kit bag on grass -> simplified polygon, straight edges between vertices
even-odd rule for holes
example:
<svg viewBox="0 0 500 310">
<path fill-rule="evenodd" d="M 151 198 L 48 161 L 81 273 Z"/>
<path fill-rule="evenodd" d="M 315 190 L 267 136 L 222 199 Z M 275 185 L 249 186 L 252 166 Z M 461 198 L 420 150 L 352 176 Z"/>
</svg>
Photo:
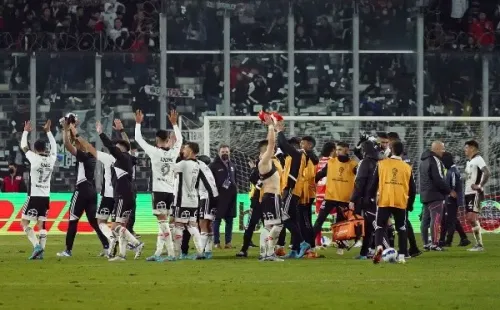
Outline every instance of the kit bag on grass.
<svg viewBox="0 0 500 310">
<path fill-rule="evenodd" d="M 354 214 L 354 211 L 348 210 L 343 214 L 347 220 L 331 225 L 332 233 L 332 241 L 341 241 L 348 240 L 359 239 L 364 236 L 364 220 L 362 216 Z"/>
</svg>

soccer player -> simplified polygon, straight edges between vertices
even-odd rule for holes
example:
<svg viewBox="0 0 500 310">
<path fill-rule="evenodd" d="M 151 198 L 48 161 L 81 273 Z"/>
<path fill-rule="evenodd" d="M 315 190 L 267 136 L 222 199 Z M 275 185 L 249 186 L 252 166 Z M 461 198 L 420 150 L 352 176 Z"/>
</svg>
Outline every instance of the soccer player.
<svg viewBox="0 0 500 310">
<path fill-rule="evenodd" d="M 50 130 L 52 121 L 48 120 L 42 128 L 46 132 L 50 145 L 50 153 L 46 155 L 46 143 L 38 139 L 34 144 L 34 151 L 29 150 L 27 138 L 29 133 L 32 129 L 30 121 L 26 121 L 25 123 L 20 145 L 26 157 L 30 163 L 30 167 L 29 190 L 27 199 L 22 209 L 22 214 L 21 225 L 29 240 L 32 244 L 34 249 L 29 259 L 43 259 L 43 255 L 47 240 L 47 232 L 44 225 L 49 208 L 50 198 L 50 183 L 52 174 L 57 157 L 57 144 Z M 33 228 L 30 227 L 30 221 L 35 221 L 40 231 L 37 239 Z"/>
<path fill-rule="evenodd" d="M 334 142 L 327 142 L 323 147 L 319 161 L 318 165 L 316 167 L 316 174 L 320 171 L 326 166 L 329 159 L 336 156 L 336 146 Z M 326 177 L 325 177 L 319 181 L 316 186 L 316 208 L 315 210 L 316 214 L 319 214 L 322 204 L 323 206 L 326 189 Z M 315 236 L 315 247 L 322 247 L 322 236 L 321 231 Z M 335 210 L 332 210 L 331 215 L 335 214 Z"/>
<path fill-rule="evenodd" d="M 314 234 L 320 232 L 324 222 L 333 209 L 336 209 L 337 218 L 337 222 L 344 220 L 344 213 L 348 208 L 352 193 L 354 189 L 355 179 L 356 174 L 357 162 L 349 157 L 349 145 L 344 142 L 338 142 L 336 148 L 336 157 L 331 158 L 323 169 L 317 173 L 315 179 L 316 183 L 326 177 L 326 189 L 324 201 L 314 225 Z M 343 243 L 339 243 L 339 247 L 337 251 L 339 255 L 343 255 Z"/>
<path fill-rule="evenodd" d="M 215 219 L 217 211 L 217 204 L 218 192 L 214 176 L 208 165 L 210 164 L 210 158 L 206 156 L 198 156 L 198 162 L 200 169 L 199 198 L 199 208 L 198 212 L 199 218 L 199 226 L 201 231 L 200 242 L 206 259 L 212 259 L 212 251 L 214 243 L 213 237 L 212 224 Z"/>
<path fill-rule="evenodd" d="M 196 259 L 204 258 L 203 254 L 204 248 L 202 248 L 201 237 L 197 221 L 197 215 L 199 200 L 199 195 L 198 190 L 200 179 L 200 166 L 195 156 L 199 153 L 199 145 L 193 142 L 189 142 L 182 148 L 183 156 L 183 160 L 174 165 L 174 173 L 176 173 L 178 178 L 178 183 L 176 195 L 175 211 L 174 244 L 176 254 L 180 254 L 182 241 L 184 232 L 187 229 L 193 239 L 197 252 Z"/>
<path fill-rule="evenodd" d="M 135 140 L 139 145 L 151 159 L 152 179 L 153 213 L 157 218 L 159 233 L 158 231 L 156 250 L 154 254 L 146 259 L 148 261 L 162 261 L 161 255 L 165 246 L 167 249 L 167 260 L 175 260 L 174 246 L 171 233 L 169 226 L 169 214 L 174 198 L 174 183 L 175 177 L 173 168 L 182 146 L 182 135 L 177 123 L 178 116 L 176 111 L 172 110 L 169 115 L 169 119 L 173 127 L 175 135 L 175 142 L 172 147 L 169 143 L 169 136 L 167 130 L 158 130 L 156 134 L 156 147 L 147 143 L 142 136 L 141 129 L 141 123 L 143 122 L 144 116 L 141 110 L 137 110 L 135 116 L 136 123 L 135 132 Z"/>
<path fill-rule="evenodd" d="M 359 255 L 354 258 L 363 260 L 368 259 L 369 249 L 374 236 L 374 232 L 376 228 L 376 212 L 377 208 L 375 200 L 376 197 L 372 195 L 370 186 L 373 182 L 374 177 L 378 177 L 374 173 L 379 159 L 379 155 L 373 142 L 369 140 L 365 140 L 360 146 L 360 150 L 363 158 L 359 163 L 355 180 L 354 190 L 352 193 L 349 204 L 350 209 L 354 209 L 356 207 L 358 213 L 362 211 L 364 219 L 364 227 L 365 233 Z M 389 247 L 387 240 L 384 246 Z"/>
<path fill-rule="evenodd" d="M 391 151 L 389 145 L 389 137 L 386 132 L 380 132 L 378 133 L 377 134 L 378 139 L 378 143 L 380 147 L 380 152 L 384 157 L 388 157 L 389 156 Z"/>
<path fill-rule="evenodd" d="M 467 246 L 471 243 L 468 239 L 460 222 L 457 217 L 457 212 L 460 206 L 464 206 L 464 193 L 461 175 L 453 160 L 453 155 L 445 151 L 442 157 L 442 161 L 447 171 L 446 174 L 446 180 L 452 189 L 457 193 L 457 197 L 455 198 L 448 196 L 446 200 L 446 217 L 444 226 L 441 233 L 441 241 L 443 241 L 444 245 L 448 247 L 452 245 L 453 237 L 455 230 L 459 233 L 460 239 L 459 246 Z"/>
<path fill-rule="evenodd" d="M 63 126 L 64 131 L 63 136 L 64 145 L 67 151 L 77 158 L 76 171 L 77 175 L 75 189 L 72 197 L 69 211 L 70 213 L 68 229 L 66 236 L 66 247 L 64 251 L 57 253 L 57 257 L 71 257 L 74 242 L 77 233 L 79 221 L 84 211 L 90 224 L 95 231 L 103 247 L 103 251 L 104 255 L 108 253 L 109 243 L 108 239 L 100 229 L 96 219 L 97 205 L 97 194 L 95 186 L 94 173 L 95 171 L 96 159 L 82 143 L 77 139 L 79 136 L 73 124 L 64 121 Z M 75 138 L 75 146 L 70 142 Z"/>
<path fill-rule="evenodd" d="M 299 200 L 302 194 L 304 181 L 303 173 L 307 163 L 308 157 L 305 151 L 296 148 L 288 142 L 284 134 L 284 123 L 280 121 L 276 123 L 275 128 L 278 133 L 278 146 L 287 156 L 285 163 L 284 172 L 282 176 L 287 180 L 286 186 L 283 192 L 283 199 L 284 203 L 282 216 L 285 228 L 291 232 L 292 250 L 287 256 L 287 258 L 301 258 L 305 255 L 306 251 L 310 249 L 310 245 L 303 238 L 297 225 L 297 216 Z M 284 245 L 284 239 L 280 235 L 279 245 L 281 250 Z"/>
<path fill-rule="evenodd" d="M 127 244 L 130 244 L 135 253 L 135 259 L 139 258 L 144 247 L 144 243 L 137 240 L 126 227 L 127 220 L 133 208 L 135 196 L 132 183 L 133 164 L 133 160 L 130 154 L 130 144 L 123 140 L 118 140 L 115 144 L 108 138 L 106 134 L 102 132 L 102 125 L 98 121 L 96 125 L 96 130 L 104 145 L 115 159 L 112 172 L 113 173 L 115 196 L 115 204 L 114 208 L 116 217 L 115 221 L 112 225 L 112 230 L 114 237 L 118 239 L 119 249 L 119 254 L 114 257 L 109 259 L 109 261 L 121 261 L 125 260 Z"/>
<path fill-rule="evenodd" d="M 399 249 L 398 262 L 405 263 L 405 257 L 407 252 L 406 209 L 415 202 L 416 188 L 412 173 L 411 167 L 401 159 L 403 152 L 403 144 L 399 141 L 394 141 L 391 145 L 392 156 L 378 162 L 375 172 L 377 176 L 371 186 L 371 196 L 373 197 L 378 194 L 376 218 L 375 241 L 377 249 L 373 259 L 374 264 L 379 263 L 382 257 L 383 245 L 384 229 L 390 216 L 393 215 L 398 234 Z"/>
<path fill-rule="evenodd" d="M 282 220 L 282 209 L 281 190 L 280 175 L 273 160 L 275 152 L 275 133 L 274 122 L 270 115 L 265 115 L 265 123 L 268 127 L 267 144 L 266 148 L 261 148 L 259 157 L 258 170 L 262 182 L 261 191 L 263 195 L 261 200 L 262 208 L 262 215 L 264 220 L 264 224 L 261 230 L 260 244 L 262 259 L 265 261 L 283 261 L 275 255 L 275 248 L 277 240 L 283 227 Z"/>
<path fill-rule="evenodd" d="M 468 159 L 465 171 L 466 175 L 465 186 L 465 197 L 466 219 L 472 229 L 476 243 L 476 245 L 468 250 L 473 252 L 482 251 L 484 250 L 482 239 L 480 224 L 478 220 L 478 215 L 480 211 L 482 201 L 484 200 L 484 187 L 488 181 L 490 176 L 490 171 L 483 158 L 479 153 L 479 144 L 474 140 L 470 140 L 465 143 L 464 151 L 465 155 Z"/>
</svg>

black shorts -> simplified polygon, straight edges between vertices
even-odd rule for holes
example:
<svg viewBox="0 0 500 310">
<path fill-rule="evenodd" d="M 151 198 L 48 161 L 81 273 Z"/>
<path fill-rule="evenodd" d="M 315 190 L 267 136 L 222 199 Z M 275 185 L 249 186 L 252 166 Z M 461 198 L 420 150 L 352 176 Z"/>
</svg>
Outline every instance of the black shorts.
<svg viewBox="0 0 500 310">
<path fill-rule="evenodd" d="M 216 216 L 217 211 L 217 207 L 215 199 L 212 199 L 208 198 L 206 199 L 201 199 L 199 203 L 199 218 L 207 220 L 214 221 Z"/>
<path fill-rule="evenodd" d="M 284 193 L 282 206 L 282 220 L 286 220 L 290 218 L 290 214 L 294 214 L 296 211 L 299 204 L 300 198 L 299 196 L 294 195 L 292 190 L 285 190 Z"/>
<path fill-rule="evenodd" d="M 22 211 L 22 219 L 30 221 L 46 221 L 49 208 L 50 201 L 49 197 L 32 197 L 28 196 L 23 206 Z"/>
<path fill-rule="evenodd" d="M 198 212 L 198 208 L 192 208 L 176 207 L 174 216 L 175 218 L 175 222 L 180 223 L 186 224 L 190 222 L 196 222 L 197 220 Z"/>
<path fill-rule="evenodd" d="M 474 194 L 466 194 L 465 197 L 465 208 L 467 213 L 472 212 L 476 213 L 480 213 L 482 200 L 483 202 L 484 200 L 484 192 L 478 192 Z"/>
<path fill-rule="evenodd" d="M 119 197 L 115 198 L 114 205 L 113 221 L 117 223 L 120 223 L 125 224 L 130 216 L 131 212 L 135 209 L 135 201 L 134 196 L 130 197 L 117 196 Z"/>
<path fill-rule="evenodd" d="M 345 220 L 344 213 L 347 210 L 349 203 L 330 200 L 325 200 L 323 205 L 321 206 L 320 211 L 325 210 L 322 212 L 327 212 L 327 214 L 330 214 L 332 210 L 336 210 L 336 222 L 340 222 Z"/>
<path fill-rule="evenodd" d="M 264 193 L 261 203 L 262 213 L 264 221 L 264 225 L 277 225 L 282 223 L 282 219 L 283 215 L 282 214 L 283 204 L 280 195 L 269 193 Z"/>
<path fill-rule="evenodd" d="M 174 196 L 172 193 L 160 192 L 153 192 L 152 195 L 152 204 L 153 215 L 169 215 L 171 211 L 171 207 L 174 201 Z"/>
<path fill-rule="evenodd" d="M 96 218 L 100 220 L 108 220 L 111 215 L 114 214 L 114 209 L 115 203 L 114 198 L 108 197 L 102 197 L 96 213 Z"/>
<path fill-rule="evenodd" d="M 70 205 L 70 216 L 69 220 L 72 221 L 80 219 L 84 212 L 86 213 L 87 217 L 96 215 L 97 209 L 97 193 L 93 190 L 82 189 L 82 190 L 77 189 L 73 194 Z"/>
</svg>

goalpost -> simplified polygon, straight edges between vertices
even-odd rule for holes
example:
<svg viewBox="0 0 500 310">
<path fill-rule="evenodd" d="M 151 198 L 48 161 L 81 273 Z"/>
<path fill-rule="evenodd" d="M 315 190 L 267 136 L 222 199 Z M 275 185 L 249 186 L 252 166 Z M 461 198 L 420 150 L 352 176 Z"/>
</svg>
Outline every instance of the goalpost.
<svg viewBox="0 0 500 310">
<path fill-rule="evenodd" d="M 397 132 L 404 144 L 406 152 L 411 160 L 417 184 L 419 179 L 418 166 L 423 150 L 429 148 L 432 141 L 441 139 L 445 144 L 446 150 L 452 153 L 465 181 L 465 164 L 466 160 L 463 149 L 465 140 L 476 139 L 480 145 L 481 153 L 489 166 L 492 174 L 485 190 L 487 199 L 483 204 L 481 215 L 481 223 L 484 230 L 492 232 L 500 232 L 500 185 L 499 174 L 500 146 L 500 117 L 383 117 L 371 116 L 367 117 L 347 116 L 284 116 L 285 122 L 285 133 L 288 139 L 293 136 L 298 137 L 308 135 L 312 136 L 317 140 L 316 150 L 318 156 L 324 143 L 328 141 L 343 141 L 349 143 L 352 149 L 358 143 L 360 132 L 374 135 L 378 132 Z M 232 160 L 236 165 L 238 180 L 238 192 L 243 193 L 248 192 L 250 185 L 248 180 L 251 170 L 248 164 L 250 160 L 257 158 L 258 154 L 256 146 L 257 142 L 266 138 L 266 128 L 261 123 L 257 116 L 204 116 L 202 141 L 204 154 L 212 158 L 217 155 L 218 148 L 222 143 L 230 146 Z M 417 222 L 419 213 L 413 212 L 412 218 Z M 464 226 L 464 209 L 459 211 Z M 465 228 L 470 231 L 470 226 Z"/>
</svg>

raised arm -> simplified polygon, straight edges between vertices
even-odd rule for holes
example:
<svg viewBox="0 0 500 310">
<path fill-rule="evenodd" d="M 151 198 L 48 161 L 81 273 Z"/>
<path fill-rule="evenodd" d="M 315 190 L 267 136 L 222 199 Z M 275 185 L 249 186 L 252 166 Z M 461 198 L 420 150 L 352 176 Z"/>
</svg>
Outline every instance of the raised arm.
<svg viewBox="0 0 500 310">
<path fill-rule="evenodd" d="M 176 111 L 172 110 L 169 115 L 169 119 L 173 127 L 174 132 L 175 136 L 175 143 L 174 143 L 172 148 L 174 152 L 174 153 L 178 154 L 182 148 L 183 142 L 182 132 L 178 126 L 177 119 L 178 121 L 178 115 Z"/>
<path fill-rule="evenodd" d="M 97 158 L 97 151 L 94 147 L 93 145 L 83 138 L 76 133 L 76 130 L 73 125 L 70 129 L 70 131 L 75 140 L 79 142 L 89 153 L 91 153 L 94 158 Z"/>
<path fill-rule="evenodd" d="M 77 151 L 76 147 L 72 145 L 71 140 L 72 132 L 70 128 L 70 125 L 65 122 L 64 121 L 63 130 L 63 142 L 66 150 L 72 154 L 74 156 L 76 156 Z M 73 134 L 73 136 L 76 140 L 77 134 Z"/>
<path fill-rule="evenodd" d="M 120 119 L 115 119 L 114 122 L 113 129 L 119 131 L 120 133 L 121 139 L 125 140 L 126 141 L 130 144 L 130 141 L 128 136 L 125 131 L 122 123 Z"/>
<path fill-rule="evenodd" d="M 266 165 L 271 161 L 273 156 L 274 156 L 275 150 L 275 138 L 276 140 L 275 133 L 274 125 L 273 121 L 270 116 L 266 114 L 265 119 L 265 123 L 268 127 L 267 142 L 267 146 L 266 150 L 259 161 L 263 164 Z"/>
<path fill-rule="evenodd" d="M 145 141 L 142 135 L 141 130 L 141 124 L 144 118 L 144 116 L 141 110 L 137 110 L 135 116 L 136 123 L 135 130 L 135 137 L 134 135 L 135 140 L 140 147 L 144 150 L 147 155 L 151 157 L 151 155 L 155 153 L 157 150 L 157 148 L 151 145 Z"/>
<path fill-rule="evenodd" d="M 28 135 L 29 133 L 32 129 L 30 121 L 26 121 L 24 126 L 24 130 L 21 139 L 20 146 L 24 153 L 26 153 L 29 151 L 28 140 Z"/>
<path fill-rule="evenodd" d="M 293 157 L 300 155 L 300 152 L 294 147 L 290 144 L 289 144 L 285 135 L 284 134 L 284 126 L 282 121 L 276 123 L 276 130 L 278 134 L 278 145 L 281 150 L 286 154 Z"/>
<path fill-rule="evenodd" d="M 102 126 L 99 120 L 96 124 L 96 130 L 104 146 L 109 150 L 111 155 L 117 159 L 122 158 L 124 156 L 119 148 L 113 144 L 113 143 L 106 134 L 102 132 Z"/>
</svg>

